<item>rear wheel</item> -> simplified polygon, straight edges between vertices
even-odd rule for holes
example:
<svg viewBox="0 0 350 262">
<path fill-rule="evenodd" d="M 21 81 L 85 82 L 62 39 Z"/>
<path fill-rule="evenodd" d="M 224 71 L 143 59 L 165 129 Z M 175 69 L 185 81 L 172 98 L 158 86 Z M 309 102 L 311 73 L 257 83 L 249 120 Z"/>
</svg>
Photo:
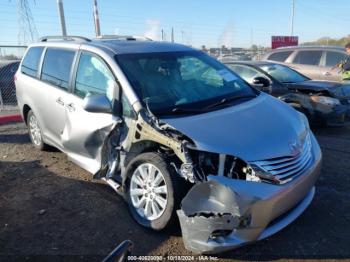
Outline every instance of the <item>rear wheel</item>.
<svg viewBox="0 0 350 262">
<path fill-rule="evenodd" d="M 48 147 L 47 146 L 43 141 L 42 135 L 42 131 L 38 120 L 32 110 L 31 109 L 28 113 L 27 118 L 27 123 L 30 139 L 35 148 L 39 149 L 40 150 L 44 150 Z"/>
<path fill-rule="evenodd" d="M 129 165 L 127 170 L 128 178 L 126 182 L 126 196 L 131 214 L 138 223 L 146 227 L 156 230 L 160 230 L 164 228 L 176 217 L 175 212 L 178 207 L 183 195 L 183 189 L 186 188 L 184 179 L 181 178 L 167 162 L 165 158 L 155 153 L 144 153 L 135 158 Z"/>
</svg>

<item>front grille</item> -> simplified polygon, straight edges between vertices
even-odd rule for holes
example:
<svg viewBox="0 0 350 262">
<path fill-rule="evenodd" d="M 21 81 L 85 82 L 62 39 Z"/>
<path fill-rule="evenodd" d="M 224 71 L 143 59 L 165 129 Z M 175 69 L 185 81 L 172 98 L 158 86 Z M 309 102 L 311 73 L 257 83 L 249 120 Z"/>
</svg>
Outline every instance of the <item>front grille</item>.
<svg viewBox="0 0 350 262">
<path fill-rule="evenodd" d="M 267 175 L 263 176 L 267 182 L 272 182 L 280 184 L 286 183 L 290 181 L 294 178 L 302 174 L 310 165 L 312 161 L 311 144 L 310 135 L 307 135 L 303 146 L 301 150 L 297 155 L 293 156 L 280 157 L 276 158 L 259 161 L 252 162 L 251 164 L 258 167 L 260 169 Z"/>
</svg>

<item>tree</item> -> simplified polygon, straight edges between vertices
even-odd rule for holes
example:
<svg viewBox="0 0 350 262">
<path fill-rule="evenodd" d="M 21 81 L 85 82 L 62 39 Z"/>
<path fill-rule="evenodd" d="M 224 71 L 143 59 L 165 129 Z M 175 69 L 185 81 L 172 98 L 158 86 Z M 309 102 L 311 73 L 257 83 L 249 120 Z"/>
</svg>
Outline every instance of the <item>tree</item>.
<svg viewBox="0 0 350 262">
<path fill-rule="evenodd" d="M 257 51 L 258 50 L 258 46 L 255 44 L 254 44 L 249 48 L 253 51 Z"/>
</svg>

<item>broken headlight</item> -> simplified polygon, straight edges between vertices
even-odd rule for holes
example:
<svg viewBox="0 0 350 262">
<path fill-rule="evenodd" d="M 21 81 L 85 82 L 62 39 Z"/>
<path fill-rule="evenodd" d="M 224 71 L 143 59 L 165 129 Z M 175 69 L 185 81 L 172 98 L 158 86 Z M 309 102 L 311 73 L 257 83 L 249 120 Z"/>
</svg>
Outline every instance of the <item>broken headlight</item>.
<svg viewBox="0 0 350 262">
<path fill-rule="evenodd" d="M 260 180 L 258 176 L 257 177 L 254 170 L 251 166 L 241 159 L 237 157 L 224 154 L 213 153 L 193 150 L 190 153 L 194 164 L 193 166 L 198 173 L 202 174 L 203 178 L 209 175 L 215 175 L 229 177 L 229 178 L 245 180 L 250 181 L 259 182 Z"/>
<path fill-rule="evenodd" d="M 314 95 L 310 97 L 312 101 L 317 103 L 333 106 L 339 105 L 341 104 L 339 100 L 338 99 L 324 96 L 322 96 Z"/>
</svg>

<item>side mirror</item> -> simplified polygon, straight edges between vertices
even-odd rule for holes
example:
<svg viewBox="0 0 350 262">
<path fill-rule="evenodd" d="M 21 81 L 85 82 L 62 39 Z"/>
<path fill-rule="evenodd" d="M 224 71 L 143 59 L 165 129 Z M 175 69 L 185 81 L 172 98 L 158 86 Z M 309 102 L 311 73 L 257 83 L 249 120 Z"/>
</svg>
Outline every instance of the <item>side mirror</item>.
<svg viewBox="0 0 350 262">
<path fill-rule="evenodd" d="M 259 76 L 261 77 L 257 76 L 259 77 L 255 77 L 252 82 L 254 84 L 252 85 L 258 86 L 264 88 L 268 87 L 270 86 L 270 82 L 267 78 L 263 77 Z"/>
<path fill-rule="evenodd" d="M 106 96 L 104 95 L 97 95 L 89 94 L 84 98 L 83 103 L 83 107 L 86 111 L 94 113 L 112 113 L 112 107 L 110 102 Z"/>
</svg>

